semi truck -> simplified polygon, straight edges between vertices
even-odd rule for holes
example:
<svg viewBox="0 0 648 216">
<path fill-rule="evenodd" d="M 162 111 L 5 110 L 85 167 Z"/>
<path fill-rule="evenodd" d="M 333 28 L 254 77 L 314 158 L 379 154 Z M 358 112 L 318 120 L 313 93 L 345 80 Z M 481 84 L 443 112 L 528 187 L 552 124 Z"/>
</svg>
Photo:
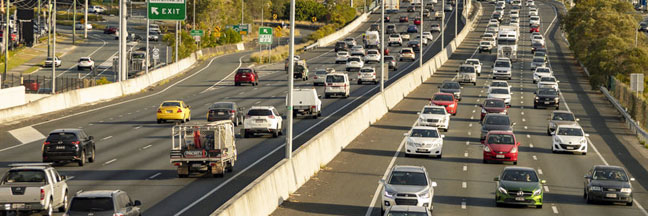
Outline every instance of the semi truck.
<svg viewBox="0 0 648 216">
<path fill-rule="evenodd" d="M 500 26 L 499 31 L 497 37 L 497 58 L 508 58 L 512 60 L 510 61 L 515 61 L 517 58 L 517 51 L 518 46 L 517 44 L 519 36 L 519 27 L 506 25 L 504 26 Z"/>
<path fill-rule="evenodd" d="M 170 163 L 177 168 L 178 177 L 183 178 L 189 177 L 193 173 L 211 174 L 215 177 L 220 177 L 224 176 L 225 172 L 232 172 L 237 158 L 237 152 L 235 140 L 234 126 L 232 121 L 228 120 L 208 122 L 196 122 L 179 125 L 175 125 L 172 129 L 172 147 L 170 153 Z"/>
</svg>

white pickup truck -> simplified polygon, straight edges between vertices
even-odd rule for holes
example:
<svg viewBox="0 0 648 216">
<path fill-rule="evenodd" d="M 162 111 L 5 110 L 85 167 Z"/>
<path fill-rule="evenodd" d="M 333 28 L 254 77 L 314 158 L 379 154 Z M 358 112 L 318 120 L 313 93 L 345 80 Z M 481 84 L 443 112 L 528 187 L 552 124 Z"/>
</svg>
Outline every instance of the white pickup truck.
<svg viewBox="0 0 648 216">
<path fill-rule="evenodd" d="M 315 89 L 293 89 L 293 116 L 297 116 L 299 114 L 305 116 L 310 116 L 315 119 L 321 115 L 322 103 Z"/>
<path fill-rule="evenodd" d="M 5 215 L 9 212 L 24 213 L 39 213 L 45 215 L 53 215 L 54 209 L 56 209 L 60 212 L 65 212 L 67 207 L 68 195 L 68 187 L 65 176 L 61 176 L 49 163 L 26 163 L 22 164 L 10 164 L 11 169 L 5 173 L 0 182 L 0 204 L 2 211 L 0 214 Z"/>
</svg>

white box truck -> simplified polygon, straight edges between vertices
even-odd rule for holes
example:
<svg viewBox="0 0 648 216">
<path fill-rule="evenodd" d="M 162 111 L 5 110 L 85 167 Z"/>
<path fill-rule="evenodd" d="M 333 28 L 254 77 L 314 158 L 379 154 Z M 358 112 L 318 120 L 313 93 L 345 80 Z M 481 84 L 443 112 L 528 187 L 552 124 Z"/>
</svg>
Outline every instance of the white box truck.
<svg viewBox="0 0 648 216">
<path fill-rule="evenodd" d="M 320 98 L 317 93 L 316 89 L 293 89 L 293 115 L 295 118 L 298 114 L 304 116 L 310 116 L 315 119 L 321 115 L 322 102 L 321 102 Z"/>
<path fill-rule="evenodd" d="M 385 12 L 388 13 L 398 13 L 398 12 L 400 9 L 399 0 L 385 0 Z"/>
</svg>

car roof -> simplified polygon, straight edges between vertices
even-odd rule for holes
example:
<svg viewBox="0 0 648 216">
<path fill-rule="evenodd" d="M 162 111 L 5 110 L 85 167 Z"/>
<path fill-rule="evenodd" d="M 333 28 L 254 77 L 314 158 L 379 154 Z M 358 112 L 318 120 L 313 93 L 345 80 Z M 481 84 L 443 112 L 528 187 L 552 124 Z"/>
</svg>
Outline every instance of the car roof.
<svg viewBox="0 0 648 216">
<path fill-rule="evenodd" d="M 445 107 L 444 106 L 434 105 L 427 105 L 423 107 L 423 109 L 428 108 L 441 108 L 445 109 Z"/>
<path fill-rule="evenodd" d="M 557 129 L 558 128 L 569 128 L 582 129 L 582 127 L 580 125 L 576 124 L 571 124 L 569 125 L 558 125 Z"/>
<path fill-rule="evenodd" d="M 399 165 L 395 165 L 392 170 L 392 171 L 396 171 L 413 172 L 418 172 L 423 173 L 425 172 L 425 168 L 421 166 L 400 165 Z"/>
<path fill-rule="evenodd" d="M 256 109 L 274 109 L 274 107 L 272 106 L 253 106 L 249 108 L 251 109 L 249 110 Z"/>
<path fill-rule="evenodd" d="M 343 76 L 347 76 L 347 74 L 339 72 L 336 72 L 332 73 L 328 73 L 327 76 L 338 75 Z"/>
<path fill-rule="evenodd" d="M 535 173 L 535 169 L 530 167 L 516 166 L 509 166 L 505 167 L 503 171 L 510 170 L 519 170 L 534 171 Z"/>
<path fill-rule="evenodd" d="M 83 131 L 82 129 L 74 128 L 65 128 L 61 129 L 56 129 L 50 132 L 50 134 L 53 133 L 70 132 L 77 133 Z"/>
<path fill-rule="evenodd" d="M 592 168 L 597 169 L 611 169 L 622 170 L 626 171 L 625 170 L 623 167 L 610 165 L 596 165 Z"/>
<path fill-rule="evenodd" d="M 423 126 L 415 126 L 411 128 L 414 129 L 418 129 L 433 130 L 438 131 L 438 128 L 437 127 Z"/>
<path fill-rule="evenodd" d="M 459 82 L 451 80 L 445 80 L 441 83 L 443 84 L 448 83 L 455 83 L 459 84 Z"/>
<path fill-rule="evenodd" d="M 491 86 L 493 87 L 489 87 L 489 90 L 494 89 L 502 89 L 509 90 L 509 88 L 507 87 L 495 86 Z"/>
<path fill-rule="evenodd" d="M 120 190 L 94 190 L 90 191 L 81 191 L 76 193 L 75 197 L 90 197 L 88 198 L 97 197 L 112 197 L 113 195 L 114 194 L 120 192 Z"/>
<path fill-rule="evenodd" d="M 180 100 L 166 100 L 161 103 L 172 102 L 184 102 Z"/>
<path fill-rule="evenodd" d="M 561 113 L 568 114 L 572 114 L 572 115 L 574 114 L 570 111 L 564 110 L 556 110 L 551 113 L 553 114 Z"/>
<path fill-rule="evenodd" d="M 484 118 L 486 118 L 490 116 L 506 117 L 508 118 L 510 117 L 506 114 L 494 113 L 487 113 Z"/>
<path fill-rule="evenodd" d="M 438 92 L 436 93 L 432 96 L 440 95 L 444 95 L 455 96 L 451 93 L 448 93 Z"/>
<path fill-rule="evenodd" d="M 390 213 L 391 211 L 395 211 L 414 212 L 424 213 L 427 211 L 426 207 L 421 206 L 405 205 L 394 205 L 389 209 Z"/>
</svg>

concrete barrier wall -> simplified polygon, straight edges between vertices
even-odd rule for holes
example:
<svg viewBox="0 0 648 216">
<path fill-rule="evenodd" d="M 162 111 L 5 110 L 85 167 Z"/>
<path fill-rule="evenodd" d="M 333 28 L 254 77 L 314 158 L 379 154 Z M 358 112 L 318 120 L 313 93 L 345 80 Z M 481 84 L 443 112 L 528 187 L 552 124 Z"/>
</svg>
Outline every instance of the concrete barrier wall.
<svg viewBox="0 0 648 216">
<path fill-rule="evenodd" d="M 0 89 L 0 109 L 2 109 L 15 106 L 19 106 L 25 104 L 25 87 L 23 86 L 17 86 L 15 87 Z"/>
<path fill-rule="evenodd" d="M 421 67 L 400 78 L 385 89 L 384 94 L 377 94 L 323 130 L 294 152 L 291 160 L 284 159 L 271 168 L 211 214 L 221 216 L 256 215 L 267 215 L 272 213 L 281 203 L 319 171 L 321 167 L 329 162 L 354 139 L 373 123 L 379 119 L 398 103 L 407 95 L 435 73 L 455 50 L 471 30 L 474 20 L 470 20 L 455 40 L 441 52 L 428 61 Z M 481 4 L 478 10 L 477 19 L 481 14 Z"/>
<path fill-rule="evenodd" d="M 24 87 L 21 86 L 23 94 L 22 97 L 24 105 L 15 106 L 3 109 L 0 108 L 0 123 L 14 121 L 35 116 L 36 115 L 44 114 L 86 104 L 94 103 L 140 92 L 142 90 L 163 80 L 185 71 L 195 64 L 197 60 L 196 54 L 192 54 L 191 56 L 178 62 L 149 72 L 149 74 L 141 76 L 121 82 L 102 85 L 86 88 L 79 89 L 49 96 L 26 104 L 24 104 Z M 3 106 L 7 100 L 0 100 Z"/>
<path fill-rule="evenodd" d="M 359 16 L 353 21 L 334 33 L 331 34 L 319 39 L 317 42 L 319 47 L 323 47 L 329 45 L 334 42 L 340 39 L 357 28 L 360 25 L 367 20 L 370 14 L 371 13 L 366 13 Z"/>
</svg>

